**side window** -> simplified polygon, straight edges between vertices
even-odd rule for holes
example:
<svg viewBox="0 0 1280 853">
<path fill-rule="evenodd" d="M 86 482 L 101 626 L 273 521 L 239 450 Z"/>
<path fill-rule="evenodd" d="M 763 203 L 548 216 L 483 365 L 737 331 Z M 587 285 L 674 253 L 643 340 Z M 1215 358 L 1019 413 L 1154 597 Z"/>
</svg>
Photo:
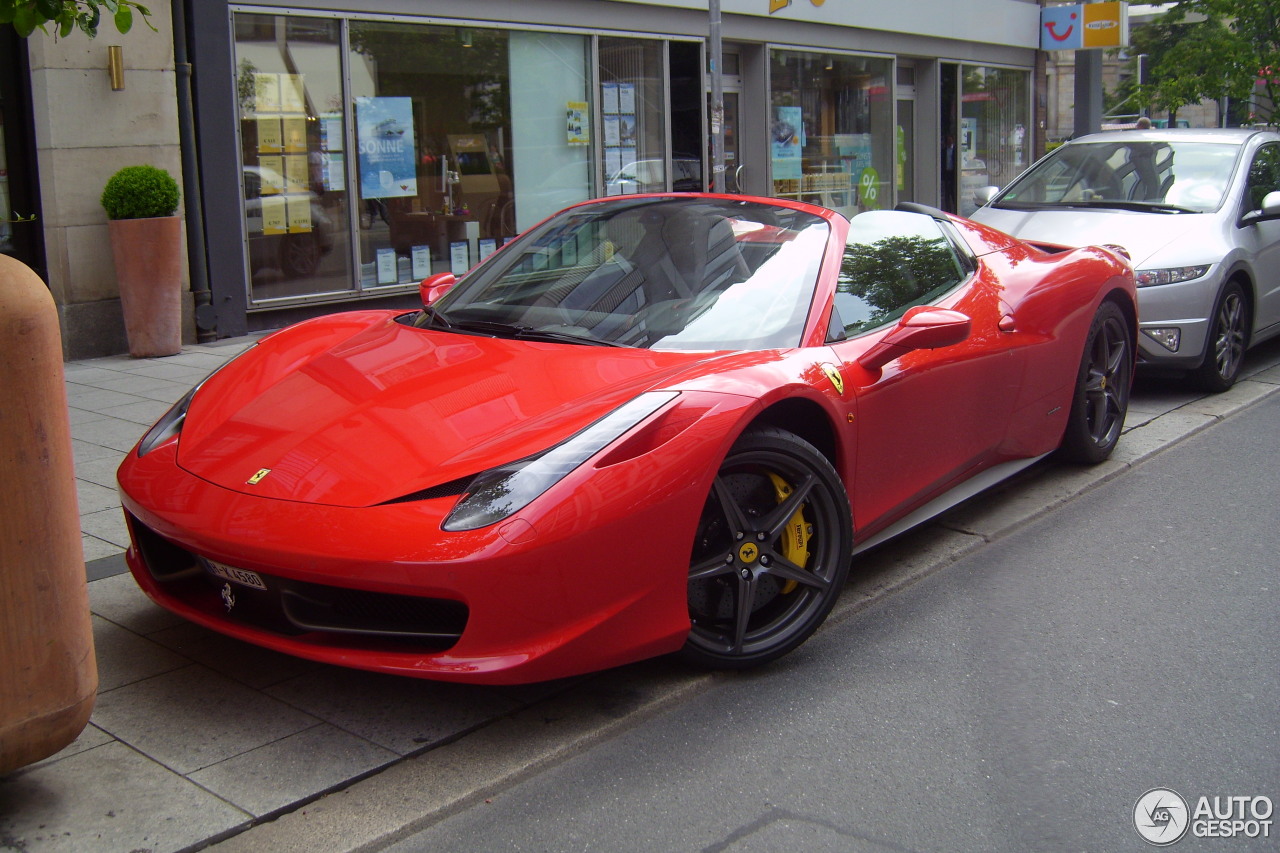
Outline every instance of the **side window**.
<svg viewBox="0 0 1280 853">
<path fill-rule="evenodd" d="M 932 302 L 947 294 L 966 279 L 969 265 L 963 261 L 937 221 L 924 214 L 900 211 L 870 211 L 853 217 L 839 275 L 835 304 L 845 336 L 853 336 L 897 320 L 911 307 Z"/>
<path fill-rule="evenodd" d="M 1261 209 L 1263 200 L 1268 193 L 1280 190 L 1280 144 L 1273 143 L 1264 146 L 1257 153 L 1250 167 L 1246 191 L 1246 211 Z"/>
</svg>

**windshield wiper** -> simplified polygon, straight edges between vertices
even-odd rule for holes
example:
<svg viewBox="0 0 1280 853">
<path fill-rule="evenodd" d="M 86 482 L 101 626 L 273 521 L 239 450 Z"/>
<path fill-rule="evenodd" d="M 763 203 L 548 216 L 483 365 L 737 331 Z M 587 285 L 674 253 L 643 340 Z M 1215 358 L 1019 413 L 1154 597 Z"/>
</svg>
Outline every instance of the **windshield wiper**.
<svg viewBox="0 0 1280 853">
<path fill-rule="evenodd" d="M 420 327 L 430 327 L 437 326 L 448 329 L 454 328 L 454 324 L 447 319 L 441 312 L 430 306 L 425 306 L 421 311 L 427 322 L 422 324 L 414 323 Z"/>
<path fill-rule="evenodd" d="M 1199 213 L 1203 211 L 1181 206 L 1159 202 L 1097 199 L 1099 200 L 1077 200 L 1052 203 L 1045 202 L 1033 203 L 1001 202 L 992 206 L 999 208 L 1018 210 L 1090 209 L 1115 209 L 1132 211 L 1174 214 L 1187 213 Z"/>
<path fill-rule="evenodd" d="M 525 340 L 536 340 L 584 345 L 618 347 L 625 345 L 609 341 L 546 329 L 540 329 L 526 325 L 485 320 L 459 320 L 449 324 L 450 328 L 461 331 L 475 332 L 494 336 Z"/>
</svg>

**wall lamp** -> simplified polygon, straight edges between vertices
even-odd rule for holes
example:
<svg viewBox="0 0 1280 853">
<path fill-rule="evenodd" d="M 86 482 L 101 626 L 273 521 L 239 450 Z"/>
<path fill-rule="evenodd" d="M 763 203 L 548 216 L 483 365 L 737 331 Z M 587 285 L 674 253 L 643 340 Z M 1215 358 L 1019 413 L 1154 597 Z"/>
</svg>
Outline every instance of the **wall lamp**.
<svg viewBox="0 0 1280 853">
<path fill-rule="evenodd" d="M 121 45 L 110 45 L 107 49 L 108 69 L 112 91 L 120 91 L 125 90 L 123 50 Z"/>
</svg>

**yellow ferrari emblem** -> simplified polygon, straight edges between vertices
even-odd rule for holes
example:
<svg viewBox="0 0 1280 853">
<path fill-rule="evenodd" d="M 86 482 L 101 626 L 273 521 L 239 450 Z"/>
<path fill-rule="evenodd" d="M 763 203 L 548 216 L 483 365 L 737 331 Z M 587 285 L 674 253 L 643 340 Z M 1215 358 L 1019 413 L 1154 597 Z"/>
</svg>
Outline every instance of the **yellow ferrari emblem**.
<svg viewBox="0 0 1280 853">
<path fill-rule="evenodd" d="M 754 543 L 746 542 L 740 548 L 738 553 L 740 561 L 746 564 L 753 563 L 759 555 L 759 549 Z"/>
<path fill-rule="evenodd" d="M 843 394 L 844 390 L 844 384 L 843 377 L 836 368 L 828 365 L 822 365 L 822 369 L 835 388 L 838 394 Z"/>
<path fill-rule="evenodd" d="M 264 479 L 272 470 L 268 468 L 261 468 L 247 480 L 247 485 L 256 485 Z"/>
</svg>

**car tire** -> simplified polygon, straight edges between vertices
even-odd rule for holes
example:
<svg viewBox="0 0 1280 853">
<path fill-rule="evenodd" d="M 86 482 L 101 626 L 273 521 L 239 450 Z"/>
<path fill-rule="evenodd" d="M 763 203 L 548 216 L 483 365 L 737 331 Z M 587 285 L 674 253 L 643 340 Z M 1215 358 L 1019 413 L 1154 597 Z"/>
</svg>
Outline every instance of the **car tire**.
<svg viewBox="0 0 1280 853">
<path fill-rule="evenodd" d="M 852 525 L 847 491 L 829 461 L 812 445 L 790 432 L 770 427 L 749 429 L 735 444 L 722 463 L 701 514 L 691 558 L 688 586 L 691 632 L 680 655 L 696 665 L 720 669 L 742 669 L 768 662 L 790 652 L 810 637 L 829 614 L 846 579 L 851 561 Z"/>
<path fill-rule="evenodd" d="M 301 278 L 311 276 L 318 267 L 323 251 L 314 232 L 301 232 L 287 235 L 281 242 L 280 255 L 280 265 L 282 273 L 289 278 Z"/>
<path fill-rule="evenodd" d="M 1239 377 L 1248 343 L 1249 311 L 1243 288 L 1238 281 L 1232 280 L 1225 285 L 1215 305 L 1206 342 L 1206 350 L 1203 364 L 1192 373 L 1192 380 L 1197 387 L 1211 393 L 1221 393 L 1232 387 Z"/>
<path fill-rule="evenodd" d="M 1095 315 L 1087 335 L 1073 393 L 1071 409 L 1061 445 L 1061 455 L 1068 461 L 1085 464 L 1097 464 L 1108 458 L 1119 440 L 1128 408 L 1134 365 L 1133 339 L 1130 324 L 1121 309 L 1113 302 L 1103 302 Z"/>
</svg>

